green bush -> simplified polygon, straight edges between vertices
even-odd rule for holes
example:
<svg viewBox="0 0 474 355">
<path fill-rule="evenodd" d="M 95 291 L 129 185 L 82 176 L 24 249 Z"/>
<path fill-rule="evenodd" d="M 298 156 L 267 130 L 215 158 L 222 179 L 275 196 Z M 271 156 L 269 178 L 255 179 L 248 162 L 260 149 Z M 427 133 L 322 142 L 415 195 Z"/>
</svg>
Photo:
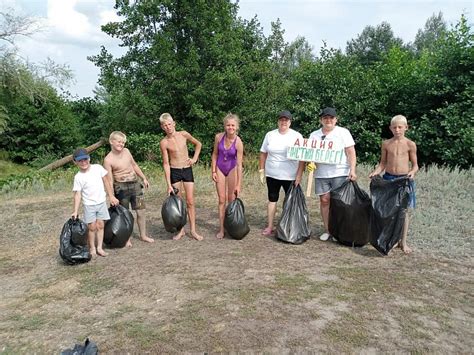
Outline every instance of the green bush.
<svg viewBox="0 0 474 355">
<path fill-rule="evenodd" d="M 136 161 L 141 162 L 151 161 L 160 164 L 162 163 L 162 158 L 160 150 L 160 140 L 164 137 L 163 134 L 141 133 L 133 133 L 127 136 L 127 146 Z"/>
</svg>

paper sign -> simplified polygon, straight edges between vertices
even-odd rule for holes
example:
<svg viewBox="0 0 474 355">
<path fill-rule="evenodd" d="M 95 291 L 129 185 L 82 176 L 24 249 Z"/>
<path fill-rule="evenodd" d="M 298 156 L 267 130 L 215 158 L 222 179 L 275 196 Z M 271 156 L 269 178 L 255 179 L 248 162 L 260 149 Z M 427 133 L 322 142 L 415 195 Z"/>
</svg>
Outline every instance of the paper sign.
<svg viewBox="0 0 474 355">
<path fill-rule="evenodd" d="M 292 147 L 291 145 L 287 151 L 287 159 L 328 164 L 341 164 L 344 158 L 344 147 L 342 142 L 328 139 L 321 140 L 313 139 L 297 139 Z"/>
</svg>

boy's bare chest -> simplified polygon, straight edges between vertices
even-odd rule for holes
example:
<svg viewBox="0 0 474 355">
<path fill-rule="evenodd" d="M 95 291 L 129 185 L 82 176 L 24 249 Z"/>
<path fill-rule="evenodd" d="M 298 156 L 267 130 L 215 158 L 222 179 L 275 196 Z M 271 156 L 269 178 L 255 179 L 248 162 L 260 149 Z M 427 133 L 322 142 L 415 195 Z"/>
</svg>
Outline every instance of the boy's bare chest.
<svg viewBox="0 0 474 355">
<path fill-rule="evenodd" d="M 168 138 L 167 147 L 169 151 L 175 153 L 187 150 L 186 139 L 180 135 L 174 137 Z"/>
<path fill-rule="evenodd" d="M 409 147 L 407 143 L 405 142 L 393 142 L 387 146 L 387 151 L 389 155 L 393 157 L 402 156 L 408 155 L 409 151 Z"/>
</svg>

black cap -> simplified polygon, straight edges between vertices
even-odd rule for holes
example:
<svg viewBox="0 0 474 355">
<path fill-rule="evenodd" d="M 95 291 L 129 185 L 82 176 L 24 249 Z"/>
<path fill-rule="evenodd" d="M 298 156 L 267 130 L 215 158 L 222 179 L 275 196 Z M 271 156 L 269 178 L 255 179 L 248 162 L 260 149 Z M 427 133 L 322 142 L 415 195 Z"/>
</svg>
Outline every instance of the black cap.
<svg viewBox="0 0 474 355">
<path fill-rule="evenodd" d="M 319 116 L 321 117 L 328 116 L 337 117 L 337 114 L 335 108 L 329 107 L 327 107 L 322 110 L 321 111 Z"/>
<path fill-rule="evenodd" d="M 285 110 L 279 113 L 278 118 L 286 117 L 287 118 L 291 120 L 293 119 L 292 115 L 289 111 Z"/>
<path fill-rule="evenodd" d="M 78 161 L 86 159 L 89 159 L 90 157 L 86 149 L 82 148 L 78 148 L 80 149 L 75 150 L 73 154 L 73 157 L 74 161 Z"/>
</svg>

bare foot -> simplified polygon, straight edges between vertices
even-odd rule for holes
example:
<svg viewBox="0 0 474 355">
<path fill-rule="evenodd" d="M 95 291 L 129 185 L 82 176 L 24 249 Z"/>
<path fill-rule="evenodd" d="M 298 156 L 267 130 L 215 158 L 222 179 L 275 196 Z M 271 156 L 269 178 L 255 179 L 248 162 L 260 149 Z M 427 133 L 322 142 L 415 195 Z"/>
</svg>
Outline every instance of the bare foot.
<svg viewBox="0 0 474 355">
<path fill-rule="evenodd" d="M 142 236 L 144 237 L 140 237 L 140 241 L 141 240 L 145 242 L 151 243 L 155 242 L 155 240 L 147 236 Z"/>
<path fill-rule="evenodd" d="M 90 252 L 91 257 L 93 258 L 97 256 L 96 249 L 91 249 Z"/>
<path fill-rule="evenodd" d="M 216 238 L 219 239 L 223 239 L 224 237 L 224 232 L 219 231 L 216 235 Z"/>
<path fill-rule="evenodd" d="M 174 240 L 180 240 L 185 234 L 184 227 L 179 233 L 172 238 Z"/>
<path fill-rule="evenodd" d="M 406 254 L 410 254 L 412 251 L 412 249 L 406 245 L 401 245 L 400 247 L 402 251 Z"/>
<path fill-rule="evenodd" d="M 194 231 L 191 231 L 191 237 L 199 241 L 203 240 L 203 237 L 198 234 Z"/>
<path fill-rule="evenodd" d="M 97 254 L 103 257 L 105 257 L 109 254 L 107 253 L 102 249 L 99 249 L 98 247 L 97 252 Z"/>
<path fill-rule="evenodd" d="M 130 240 L 127 241 L 125 246 L 128 247 L 132 247 L 132 244 Z"/>
</svg>

